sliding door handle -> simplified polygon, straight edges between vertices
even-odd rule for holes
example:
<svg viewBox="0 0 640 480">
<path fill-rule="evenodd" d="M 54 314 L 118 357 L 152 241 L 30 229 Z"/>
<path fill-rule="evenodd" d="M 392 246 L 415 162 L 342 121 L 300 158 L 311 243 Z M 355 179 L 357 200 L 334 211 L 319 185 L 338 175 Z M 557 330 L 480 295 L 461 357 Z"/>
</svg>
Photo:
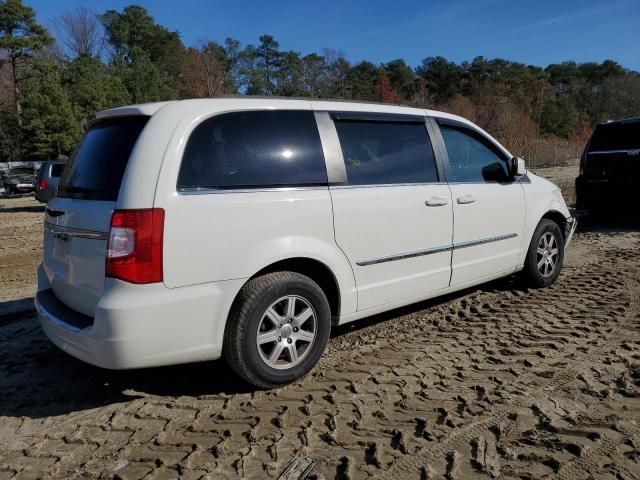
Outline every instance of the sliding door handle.
<svg viewBox="0 0 640 480">
<path fill-rule="evenodd" d="M 449 200 L 445 197 L 439 197 L 435 196 L 437 197 L 431 197 L 425 201 L 425 205 L 431 207 L 446 206 L 449 202 Z"/>
<path fill-rule="evenodd" d="M 476 202 L 476 198 L 473 195 L 467 194 L 457 198 L 457 203 L 460 204 L 470 204 Z"/>
</svg>

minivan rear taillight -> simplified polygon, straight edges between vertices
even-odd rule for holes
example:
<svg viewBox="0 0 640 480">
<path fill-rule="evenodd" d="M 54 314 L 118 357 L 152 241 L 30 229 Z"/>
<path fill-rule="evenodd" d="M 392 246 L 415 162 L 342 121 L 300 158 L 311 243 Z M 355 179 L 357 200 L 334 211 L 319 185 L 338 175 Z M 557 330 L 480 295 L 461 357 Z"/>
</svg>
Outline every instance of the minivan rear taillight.
<svg viewBox="0 0 640 480">
<path fill-rule="evenodd" d="M 163 268 L 162 264 L 164 220 L 164 210 L 160 208 L 147 209 L 115 210 L 112 216 L 109 237 L 106 260 L 106 276 L 134 283 L 141 284 L 159 282 L 163 281 Z"/>
</svg>

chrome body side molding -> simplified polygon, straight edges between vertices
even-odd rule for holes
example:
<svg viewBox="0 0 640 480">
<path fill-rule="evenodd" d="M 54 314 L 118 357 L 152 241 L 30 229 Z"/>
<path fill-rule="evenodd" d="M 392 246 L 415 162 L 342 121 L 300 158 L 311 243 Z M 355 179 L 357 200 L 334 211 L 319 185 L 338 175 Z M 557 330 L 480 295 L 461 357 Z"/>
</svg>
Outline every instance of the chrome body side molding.
<svg viewBox="0 0 640 480">
<path fill-rule="evenodd" d="M 387 256 L 374 259 L 367 260 L 356 262 L 357 266 L 367 266 L 382 263 L 416 257 L 421 256 L 449 251 L 453 249 L 453 245 L 445 245 L 422 250 Z"/>
<path fill-rule="evenodd" d="M 508 234 L 491 237 L 489 237 L 477 240 L 462 242 L 453 245 L 454 249 L 459 249 L 471 247 L 488 243 L 510 239 L 519 236 L 515 233 Z"/>
<path fill-rule="evenodd" d="M 471 241 L 462 242 L 454 244 L 440 246 L 422 250 L 386 256 L 373 259 L 369 259 L 356 262 L 356 265 L 361 266 L 366 266 L 400 260 L 449 251 L 476 246 L 488 243 L 510 239 L 519 236 L 515 233 L 508 234 L 480 239 Z"/>
</svg>

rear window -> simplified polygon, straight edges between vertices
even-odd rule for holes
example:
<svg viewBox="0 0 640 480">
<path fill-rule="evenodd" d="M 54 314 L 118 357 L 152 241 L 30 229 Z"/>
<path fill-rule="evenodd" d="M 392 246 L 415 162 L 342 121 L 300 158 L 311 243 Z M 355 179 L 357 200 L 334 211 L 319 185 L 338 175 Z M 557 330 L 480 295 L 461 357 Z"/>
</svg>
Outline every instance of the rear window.
<svg viewBox="0 0 640 480">
<path fill-rule="evenodd" d="M 60 179 L 57 196 L 61 197 L 110 201 L 116 201 L 126 166 L 134 146 L 149 117 L 140 116 L 103 121 L 91 127 L 84 136 L 66 167 Z"/>
<path fill-rule="evenodd" d="M 51 168 L 51 177 L 55 178 L 60 177 L 65 167 L 65 164 L 53 164 Z"/>
<path fill-rule="evenodd" d="M 196 127 L 188 140 L 180 169 L 177 186 L 179 190 L 245 188 L 312 185 L 323 185 L 327 183 L 326 168 L 315 117 L 311 111 L 247 111 L 217 115 L 206 120 Z"/>
<path fill-rule="evenodd" d="M 640 149 L 640 122 L 631 122 L 627 123 L 615 123 L 600 125 L 596 128 L 590 143 L 589 152 L 617 150 L 631 150 Z"/>
</svg>

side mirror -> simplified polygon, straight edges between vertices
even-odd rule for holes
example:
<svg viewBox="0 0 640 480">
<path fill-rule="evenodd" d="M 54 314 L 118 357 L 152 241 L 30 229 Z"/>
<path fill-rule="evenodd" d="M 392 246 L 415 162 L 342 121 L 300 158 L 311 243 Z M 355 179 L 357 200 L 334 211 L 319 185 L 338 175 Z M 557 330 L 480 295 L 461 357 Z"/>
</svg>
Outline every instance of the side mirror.
<svg viewBox="0 0 640 480">
<path fill-rule="evenodd" d="M 526 169 L 525 160 L 519 157 L 514 157 L 511 161 L 511 174 L 513 178 L 517 178 L 526 175 Z"/>
</svg>

